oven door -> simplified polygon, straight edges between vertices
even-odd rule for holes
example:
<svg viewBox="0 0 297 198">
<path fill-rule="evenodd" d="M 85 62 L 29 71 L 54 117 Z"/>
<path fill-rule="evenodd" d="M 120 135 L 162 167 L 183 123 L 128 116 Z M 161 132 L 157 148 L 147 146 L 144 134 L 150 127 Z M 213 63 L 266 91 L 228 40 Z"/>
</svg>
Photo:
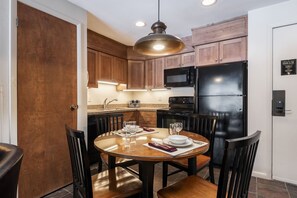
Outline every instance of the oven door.
<svg viewBox="0 0 297 198">
<path fill-rule="evenodd" d="M 164 110 L 157 110 L 157 127 L 160 128 L 168 128 L 169 126 L 169 124 L 176 122 L 182 122 L 183 124 L 183 128 L 184 130 L 188 130 L 189 120 L 190 115 L 188 114 L 181 113 L 177 112 L 172 112 Z"/>
<path fill-rule="evenodd" d="M 167 87 L 191 87 L 194 85 L 195 81 L 195 76 L 196 76 L 194 67 L 185 67 L 183 68 L 165 69 L 164 72 L 164 86 Z"/>
</svg>

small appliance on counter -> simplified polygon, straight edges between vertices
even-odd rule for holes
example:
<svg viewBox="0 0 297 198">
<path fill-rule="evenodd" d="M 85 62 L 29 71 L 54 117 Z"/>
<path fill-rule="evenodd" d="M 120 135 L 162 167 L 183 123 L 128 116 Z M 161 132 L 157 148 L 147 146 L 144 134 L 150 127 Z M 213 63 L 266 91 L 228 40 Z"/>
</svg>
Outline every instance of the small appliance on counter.
<svg viewBox="0 0 297 198">
<path fill-rule="evenodd" d="M 139 108 L 140 106 L 140 100 L 132 100 L 130 101 L 129 102 L 129 106 L 128 104 L 129 108 Z"/>
</svg>

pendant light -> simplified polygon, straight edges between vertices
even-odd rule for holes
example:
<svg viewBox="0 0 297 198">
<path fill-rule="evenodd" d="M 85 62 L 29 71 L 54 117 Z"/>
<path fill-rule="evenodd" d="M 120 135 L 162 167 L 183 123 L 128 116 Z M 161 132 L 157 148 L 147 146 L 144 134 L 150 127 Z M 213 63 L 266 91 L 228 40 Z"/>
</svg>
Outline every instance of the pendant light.
<svg viewBox="0 0 297 198">
<path fill-rule="evenodd" d="M 164 23 L 160 21 L 160 0 L 158 0 L 158 21 L 154 23 L 151 27 L 151 28 L 153 32 L 137 41 L 134 46 L 134 50 L 139 53 L 144 55 L 155 56 L 162 56 L 176 53 L 182 50 L 185 46 L 181 39 L 177 37 L 172 35 L 166 34 L 166 31 L 165 31 L 167 27 Z"/>
</svg>

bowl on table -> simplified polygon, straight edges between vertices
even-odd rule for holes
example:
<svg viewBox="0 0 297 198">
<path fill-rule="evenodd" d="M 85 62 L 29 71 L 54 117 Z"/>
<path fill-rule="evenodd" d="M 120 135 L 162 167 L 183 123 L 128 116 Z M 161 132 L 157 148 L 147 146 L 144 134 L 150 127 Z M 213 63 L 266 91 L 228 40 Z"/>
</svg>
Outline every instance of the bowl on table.
<svg viewBox="0 0 297 198">
<path fill-rule="evenodd" d="M 179 135 L 172 135 L 168 136 L 169 141 L 173 143 L 173 144 L 177 144 L 177 145 L 181 144 L 185 144 L 188 138 L 187 136 Z"/>
</svg>

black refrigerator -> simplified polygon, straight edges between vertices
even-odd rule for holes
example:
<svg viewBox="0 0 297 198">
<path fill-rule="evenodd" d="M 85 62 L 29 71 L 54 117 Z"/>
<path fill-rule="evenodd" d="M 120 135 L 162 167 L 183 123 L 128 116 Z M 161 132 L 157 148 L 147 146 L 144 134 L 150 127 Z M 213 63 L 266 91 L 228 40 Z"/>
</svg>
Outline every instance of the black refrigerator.
<svg viewBox="0 0 297 198">
<path fill-rule="evenodd" d="M 242 137 L 247 135 L 247 62 L 236 62 L 234 63 L 222 64 L 213 66 L 199 67 L 198 70 L 198 82 L 196 100 L 198 104 L 195 111 L 201 114 L 214 115 L 218 117 L 217 127 L 214 146 L 214 156 L 213 160 L 215 165 L 221 165 L 224 151 L 224 143 L 225 139 Z"/>
</svg>

